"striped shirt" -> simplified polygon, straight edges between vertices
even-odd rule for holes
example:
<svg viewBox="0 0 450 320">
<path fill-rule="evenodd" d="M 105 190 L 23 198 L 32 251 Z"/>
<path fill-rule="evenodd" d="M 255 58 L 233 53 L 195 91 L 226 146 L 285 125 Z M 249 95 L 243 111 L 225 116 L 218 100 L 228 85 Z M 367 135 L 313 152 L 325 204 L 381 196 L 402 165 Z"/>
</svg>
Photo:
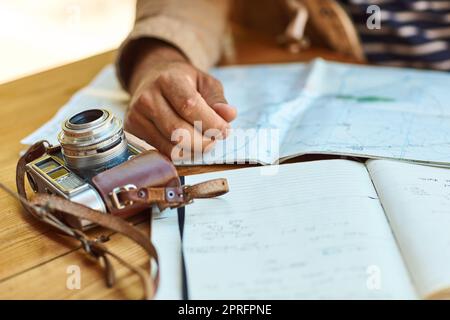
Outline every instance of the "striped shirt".
<svg viewBox="0 0 450 320">
<path fill-rule="evenodd" d="M 341 0 L 346 7 L 359 33 L 363 46 L 364 51 L 369 61 L 385 65 L 434 69 L 450 71 L 450 0 Z M 373 23 L 378 14 L 380 18 L 379 28 Z M 377 8 L 370 5 L 377 5 L 379 9 L 379 14 L 376 13 Z M 368 13 L 368 7 L 373 9 Z"/>
</svg>

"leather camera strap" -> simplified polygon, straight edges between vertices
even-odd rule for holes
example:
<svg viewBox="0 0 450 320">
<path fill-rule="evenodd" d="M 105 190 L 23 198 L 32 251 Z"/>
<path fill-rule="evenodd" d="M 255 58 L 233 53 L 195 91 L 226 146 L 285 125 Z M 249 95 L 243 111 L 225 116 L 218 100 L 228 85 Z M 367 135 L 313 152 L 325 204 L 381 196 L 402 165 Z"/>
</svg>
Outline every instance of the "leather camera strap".
<svg viewBox="0 0 450 320">
<path fill-rule="evenodd" d="M 195 184 L 197 185 L 186 185 L 179 187 L 147 187 L 131 190 L 125 190 L 119 193 L 118 196 L 121 202 L 151 204 L 166 203 L 173 207 L 177 207 L 188 204 L 195 199 L 216 197 L 227 193 L 229 189 L 228 184 L 226 179 L 215 179 Z"/>
<path fill-rule="evenodd" d="M 155 248 L 147 236 L 133 225 L 118 217 L 99 212 L 57 196 L 44 194 L 36 194 L 31 201 L 13 192 L 0 183 L 0 188 L 2 188 L 13 196 L 17 197 L 27 211 L 38 220 L 52 227 L 62 234 L 74 238 L 80 242 L 85 252 L 103 263 L 105 274 L 105 280 L 108 287 L 112 287 L 115 283 L 115 273 L 109 258 L 110 256 L 126 267 L 138 275 L 142 283 L 144 290 L 143 299 L 149 299 L 153 298 L 158 286 L 159 280 L 159 273 L 158 256 Z M 88 220 L 108 229 L 122 234 L 131 239 L 141 246 L 155 263 L 157 269 L 153 277 L 149 277 L 146 271 L 129 263 L 123 259 L 107 249 L 103 242 L 107 240 L 107 237 L 101 236 L 97 238 L 90 237 L 80 230 L 74 228 L 65 223 L 59 217 L 68 215 Z"/>
<path fill-rule="evenodd" d="M 113 286 L 115 282 L 114 270 L 110 261 L 110 256 L 137 274 L 140 278 L 144 288 L 144 298 L 149 299 L 153 298 L 158 286 L 159 276 L 158 256 L 156 250 L 148 236 L 127 221 L 119 217 L 97 211 L 82 205 L 54 195 L 38 193 L 29 201 L 26 193 L 25 184 L 26 164 L 52 151 L 52 147 L 47 141 L 39 141 L 29 148 L 25 154 L 20 158 L 16 170 L 16 184 L 19 196 L 0 183 L 0 186 L 18 199 L 26 210 L 35 218 L 51 226 L 61 233 L 76 239 L 80 242 L 86 253 L 103 262 L 106 282 L 109 287 Z M 191 186 L 160 188 L 150 187 L 127 191 L 121 195 L 123 201 L 132 201 L 144 203 L 150 206 L 156 203 L 165 202 L 171 207 L 178 207 L 188 204 L 195 198 L 204 198 L 217 196 L 228 192 L 228 186 L 225 179 L 216 179 Z M 152 272 L 153 276 L 149 276 L 143 269 L 133 266 L 112 252 L 103 244 L 105 237 L 91 238 L 80 230 L 69 225 L 65 222 L 68 216 L 87 220 L 108 229 L 122 234 L 134 241 L 146 251 L 150 259 L 155 262 L 156 272 Z"/>
</svg>

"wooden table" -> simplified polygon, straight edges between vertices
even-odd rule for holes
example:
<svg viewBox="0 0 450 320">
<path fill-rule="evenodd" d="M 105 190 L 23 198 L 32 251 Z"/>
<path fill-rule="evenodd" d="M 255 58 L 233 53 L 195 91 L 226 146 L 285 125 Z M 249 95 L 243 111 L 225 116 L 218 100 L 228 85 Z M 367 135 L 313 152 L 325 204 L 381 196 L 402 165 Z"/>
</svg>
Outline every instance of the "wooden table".
<svg viewBox="0 0 450 320">
<path fill-rule="evenodd" d="M 110 289 L 105 286 L 102 269 L 84 253 L 77 242 L 52 234 L 47 227 L 42 225 L 26 215 L 16 200 L 0 190 L 0 299 L 109 299 L 140 298 L 141 288 L 138 278 L 120 265 L 115 265 L 118 279 L 116 287 Z M 58 109 L 78 90 L 85 85 L 107 64 L 114 60 L 115 52 L 109 52 L 12 82 L 0 85 L 0 181 L 15 190 L 15 168 L 19 153 L 24 147 L 18 141 L 39 127 L 53 116 Z M 327 59 L 351 62 L 349 58 L 343 57 L 321 49 L 309 50 L 300 54 L 291 54 L 275 45 L 272 40 L 250 33 L 238 32 L 236 38 L 236 64 L 275 62 L 304 61 L 319 56 Z M 112 235 L 106 246 L 131 263 L 145 268 L 148 264 L 145 253 L 130 241 L 118 235 Z M 77 290 L 66 289 L 67 269 L 69 265 L 78 265 L 81 269 L 81 289 Z M 234 166 L 212 166 L 179 169 L 180 174 L 187 174 L 231 168 Z M 149 217 L 141 216 L 135 220 L 138 227 L 149 233 Z M 97 233 L 103 230 L 93 230 Z"/>
</svg>

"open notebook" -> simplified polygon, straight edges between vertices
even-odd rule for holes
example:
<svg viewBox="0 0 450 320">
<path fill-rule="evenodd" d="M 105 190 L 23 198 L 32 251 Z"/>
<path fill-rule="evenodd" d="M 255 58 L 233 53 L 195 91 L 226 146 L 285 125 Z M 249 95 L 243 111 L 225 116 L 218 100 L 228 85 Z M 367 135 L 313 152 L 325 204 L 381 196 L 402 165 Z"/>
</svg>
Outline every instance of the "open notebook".
<svg viewBox="0 0 450 320">
<path fill-rule="evenodd" d="M 186 208 L 183 243 L 189 299 L 245 299 L 312 298 L 390 299 L 450 298 L 450 170 L 385 160 L 370 160 L 365 164 L 347 160 L 323 160 L 319 161 L 281 165 L 275 175 L 262 175 L 259 167 L 211 173 L 186 177 L 186 183 L 195 183 L 210 178 L 227 177 L 231 192 L 219 198 L 198 200 Z M 161 258 L 162 277 L 159 298 L 181 298 L 181 247 L 176 214 L 171 210 L 153 219 L 153 236 Z"/>
<path fill-rule="evenodd" d="M 299 63 L 215 68 L 210 72 L 224 83 L 226 96 L 230 103 L 238 108 L 238 117 L 233 123 L 233 128 L 239 130 L 231 133 L 228 139 L 221 141 L 202 159 L 196 159 L 196 163 L 228 163 L 249 161 L 270 164 L 303 154 L 331 154 L 352 155 L 373 158 L 389 158 L 448 165 L 450 152 L 450 74 L 442 72 L 380 67 L 361 66 L 329 62 L 318 59 L 306 64 Z M 116 80 L 113 67 L 109 66 L 100 73 L 89 86 L 80 91 L 45 125 L 24 139 L 21 143 L 30 144 L 42 138 L 54 143 L 63 120 L 84 109 L 100 107 L 109 109 L 123 119 L 128 102 L 128 97 Z"/>
</svg>

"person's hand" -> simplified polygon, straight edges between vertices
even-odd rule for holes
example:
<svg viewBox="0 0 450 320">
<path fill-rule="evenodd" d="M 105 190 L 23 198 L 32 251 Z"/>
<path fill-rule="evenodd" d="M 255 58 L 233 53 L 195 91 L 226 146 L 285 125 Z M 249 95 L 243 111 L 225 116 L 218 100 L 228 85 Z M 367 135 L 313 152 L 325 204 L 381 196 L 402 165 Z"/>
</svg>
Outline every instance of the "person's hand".
<svg viewBox="0 0 450 320">
<path fill-rule="evenodd" d="M 170 157 L 175 145 L 189 151 L 202 152 L 211 147 L 215 139 L 225 137 L 230 123 L 236 116 L 236 109 L 227 104 L 221 83 L 211 76 L 199 70 L 189 63 L 185 57 L 175 48 L 159 43 L 143 48 L 131 74 L 129 86 L 131 97 L 130 106 L 125 119 L 125 129 L 131 133 L 148 142 L 160 151 Z M 190 139 L 178 139 L 180 135 L 173 135 L 177 129 L 183 129 L 185 133 L 189 133 Z M 201 127 L 199 127 L 197 121 L 201 121 Z"/>
</svg>

